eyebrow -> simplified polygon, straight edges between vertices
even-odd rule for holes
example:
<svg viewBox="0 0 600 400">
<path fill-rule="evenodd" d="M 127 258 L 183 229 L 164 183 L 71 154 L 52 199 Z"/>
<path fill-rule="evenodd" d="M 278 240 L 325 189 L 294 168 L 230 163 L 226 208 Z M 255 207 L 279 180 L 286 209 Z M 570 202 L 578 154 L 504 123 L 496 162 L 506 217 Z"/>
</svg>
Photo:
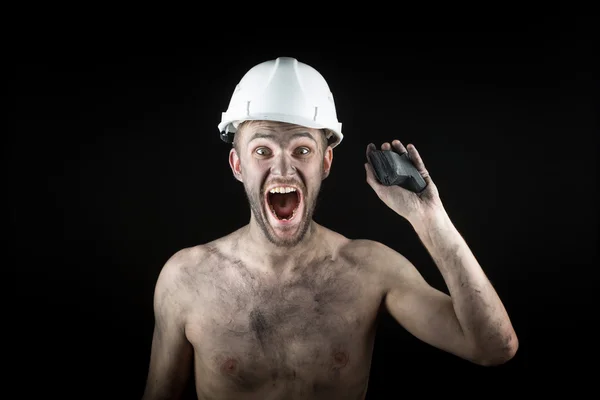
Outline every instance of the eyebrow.
<svg viewBox="0 0 600 400">
<path fill-rule="evenodd" d="M 280 142 L 283 140 L 277 138 L 281 136 L 272 134 L 269 133 L 257 132 L 252 136 L 248 142 L 249 143 L 254 140 L 257 139 L 263 138 L 268 139 L 275 142 Z M 315 139 L 307 132 L 297 132 L 292 135 L 291 138 L 292 139 L 300 138 L 305 137 L 310 139 L 314 142 L 317 143 Z"/>
</svg>

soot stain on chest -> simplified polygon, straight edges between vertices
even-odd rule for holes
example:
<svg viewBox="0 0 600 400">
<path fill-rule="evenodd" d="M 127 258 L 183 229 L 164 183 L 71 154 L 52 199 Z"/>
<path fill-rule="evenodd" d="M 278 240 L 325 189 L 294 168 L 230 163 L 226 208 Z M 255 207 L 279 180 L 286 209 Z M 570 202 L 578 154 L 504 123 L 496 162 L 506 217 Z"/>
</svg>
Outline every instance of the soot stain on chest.
<svg viewBox="0 0 600 400">
<path fill-rule="evenodd" d="M 353 263 L 343 259 L 333 260 L 327 256 L 313 259 L 294 267 L 290 278 L 269 282 L 255 270 L 249 269 L 245 262 L 233 255 L 225 254 L 214 246 L 207 246 L 213 271 L 206 273 L 212 287 L 220 288 L 216 305 L 223 307 L 218 312 L 229 315 L 247 315 L 250 329 L 261 338 L 266 338 L 270 332 L 290 318 L 327 317 L 335 320 L 337 316 L 351 308 L 361 296 L 359 279 L 355 273 L 356 268 Z"/>
<path fill-rule="evenodd" d="M 351 351 L 344 339 L 351 327 L 344 316 L 349 310 L 353 310 L 361 297 L 361 283 L 356 273 L 357 269 L 352 261 L 327 257 L 310 260 L 296 267 L 289 278 L 275 282 L 266 280 L 254 269 L 249 268 L 245 262 L 233 255 L 226 254 L 214 246 L 209 246 L 208 251 L 210 269 L 202 279 L 209 282 L 209 287 L 218 287 L 217 298 L 212 299 L 211 313 L 220 328 L 215 330 L 230 356 L 220 360 L 217 367 L 222 375 L 230 378 L 239 388 L 248 390 L 269 380 L 283 379 L 290 380 L 297 379 L 293 364 L 288 364 L 286 360 L 290 360 L 290 338 L 315 346 L 313 352 L 301 355 L 303 361 L 295 366 L 313 371 L 323 369 L 323 389 L 328 386 L 327 382 L 334 384 L 340 373 L 351 361 Z M 228 342 L 228 337 L 251 344 L 254 340 L 260 351 L 260 355 L 250 348 L 232 354 Z"/>
<path fill-rule="evenodd" d="M 198 277 L 198 271 L 189 271 L 191 285 L 200 280 L 204 282 L 199 292 L 211 293 L 210 304 L 215 326 L 224 326 L 227 331 L 241 338 L 245 335 L 252 334 L 260 344 L 264 346 L 286 330 L 293 329 L 295 335 L 304 337 L 335 335 L 348 328 L 344 315 L 355 308 L 361 297 L 361 284 L 357 271 L 359 263 L 355 260 L 341 257 L 335 260 L 328 256 L 309 259 L 305 262 L 296 266 L 286 278 L 268 280 L 255 269 L 251 269 L 237 255 L 222 251 L 215 245 L 207 245 L 207 267 L 200 272 L 204 276 Z"/>
<path fill-rule="evenodd" d="M 244 261 L 234 255 L 225 254 L 215 246 L 207 246 L 211 268 L 205 274 L 210 283 L 227 289 L 224 295 L 229 298 L 233 297 L 237 299 L 236 303 L 242 308 L 247 308 L 249 304 L 280 302 L 285 300 L 302 302 L 310 299 L 321 307 L 336 304 L 341 306 L 347 305 L 356 300 L 360 286 L 355 276 L 351 276 L 355 268 L 352 263 L 340 259 L 333 261 L 330 257 L 326 256 L 310 260 L 295 267 L 292 271 L 291 277 L 270 283 L 258 272 L 249 268 Z"/>
<path fill-rule="evenodd" d="M 250 312 L 249 316 L 250 322 L 250 326 L 251 330 L 255 333 L 256 337 L 260 344 L 263 349 L 265 349 L 272 331 L 271 326 L 267 321 L 261 310 L 255 308 Z"/>
<path fill-rule="evenodd" d="M 207 267 L 201 272 L 204 284 L 199 286 L 215 293 L 217 297 L 212 299 L 215 301 L 214 306 L 229 312 L 232 307 L 239 310 L 247 308 L 249 299 L 257 296 L 260 284 L 260 277 L 255 272 L 251 271 L 242 259 L 233 254 L 228 254 L 222 251 L 215 245 L 206 245 L 207 253 L 204 263 Z M 189 282 L 198 282 L 198 277 L 192 276 Z M 199 272 L 193 271 L 189 275 L 197 275 Z M 232 245 L 234 249 L 238 247 L 235 241 Z"/>
<path fill-rule="evenodd" d="M 285 360 L 291 338 L 306 343 L 313 347 L 328 346 L 329 341 L 338 342 L 348 335 L 348 330 L 353 328 L 350 321 L 345 319 L 345 314 L 354 308 L 354 304 L 360 296 L 359 287 L 355 278 L 344 274 L 329 260 L 321 260 L 298 268 L 297 278 L 282 283 L 276 288 L 260 287 L 255 297 L 245 303 L 252 305 L 247 312 L 249 330 L 265 355 L 273 359 Z M 341 369 L 349 363 L 349 352 L 342 345 L 341 350 L 321 353 L 314 361 L 334 369 Z"/>
</svg>

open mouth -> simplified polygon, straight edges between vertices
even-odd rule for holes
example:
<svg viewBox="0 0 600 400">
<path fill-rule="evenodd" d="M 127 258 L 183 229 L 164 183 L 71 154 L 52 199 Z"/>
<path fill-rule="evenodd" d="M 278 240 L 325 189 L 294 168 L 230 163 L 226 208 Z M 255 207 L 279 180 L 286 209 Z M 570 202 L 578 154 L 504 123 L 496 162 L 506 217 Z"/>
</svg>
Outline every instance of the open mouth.
<svg viewBox="0 0 600 400">
<path fill-rule="evenodd" d="M 290 221 L 294 218 L 300 207 L 301 201 L 301 193 L 297 188 L 288 186 L 282 186 L 276 187 L 270 189 L 267 194 L 267 204 L 273 216 L 280 221 Z"/>
</svg>

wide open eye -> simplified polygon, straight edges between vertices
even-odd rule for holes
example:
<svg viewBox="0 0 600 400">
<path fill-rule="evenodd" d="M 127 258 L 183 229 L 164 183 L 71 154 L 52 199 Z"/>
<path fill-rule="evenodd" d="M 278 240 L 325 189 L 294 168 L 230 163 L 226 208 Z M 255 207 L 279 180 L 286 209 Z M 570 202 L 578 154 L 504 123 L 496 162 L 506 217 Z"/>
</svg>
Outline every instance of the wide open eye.
<svg viewBox="0 0 600 400">
<path fill-rule="evenodd" d="M 255 153 L 262 156 L 266 156 L 270 154 L 270 150 L 268 148 L 264 147 L 260 147 L 255 150 Z"/>
<path fill-rule="evenodd" d="M 300 155 L 306 155 L 310 154 L 311 150 L 307 147 L 303 146 L 296 149 L 296 153 Z"/>
</svg>

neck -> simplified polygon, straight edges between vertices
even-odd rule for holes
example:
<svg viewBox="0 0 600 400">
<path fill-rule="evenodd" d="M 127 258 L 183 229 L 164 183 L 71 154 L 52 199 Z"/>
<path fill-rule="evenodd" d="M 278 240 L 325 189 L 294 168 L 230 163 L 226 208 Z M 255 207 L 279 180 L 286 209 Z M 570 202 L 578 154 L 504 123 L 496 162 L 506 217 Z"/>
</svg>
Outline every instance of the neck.
<svg viewBox="0 0 600 400">
<path fill-rule="evenodd" d="M 293 246 L 281 246 L 271 242 L 267 237 L 260 226 L 252 216 L 249 224 L 242 228 L 242 236 L 247 245 L 248 253 L 256 257 L 265 268 L 275 271 L 283 271 L 288 267 L 292 267 L 296 265 L 301 261 L 311 257 L 319 247 L 318 243 L 322 235 L 320 226 L 313 220 L 310 221 L 310 225 L 301 241 Z"/>
</svg>

